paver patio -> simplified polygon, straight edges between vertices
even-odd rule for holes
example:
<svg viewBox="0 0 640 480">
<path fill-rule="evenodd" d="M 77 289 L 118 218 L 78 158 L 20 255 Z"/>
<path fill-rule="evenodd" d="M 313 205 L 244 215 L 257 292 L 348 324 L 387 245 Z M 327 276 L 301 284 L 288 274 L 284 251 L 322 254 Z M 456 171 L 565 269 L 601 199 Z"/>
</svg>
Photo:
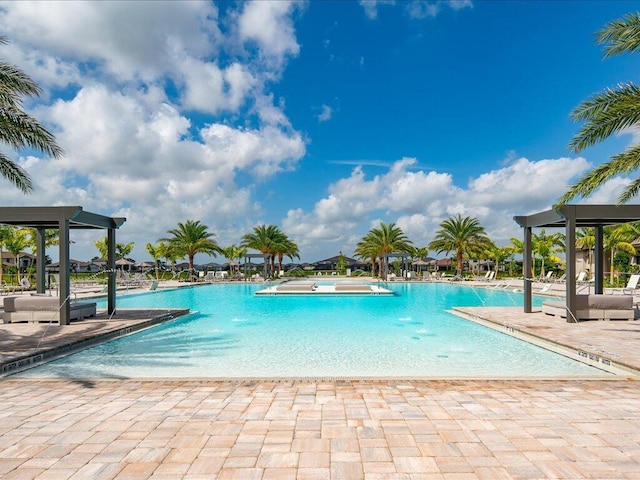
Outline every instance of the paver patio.
<svg viewBox="0 0 640 480">
<path fill-rule="evenodd" d="M 460 308 L 457 312 L 579 349 L 586 349 L 629 366 L 630 374 L 609 379 L 493 380 L 360 380 L 352 379 L 284 380 L 264 379 L 227 381 L 210 379 L 159 380 L 57 379 L 0 378 L 0 479 L 358 479 L 381 480 L 552 478 L 640 479 L 640 383 L 634 373 L 640 366 L 638 322 L 584 322 L 576 325 L 538 313 L 526 315 L 518 308 Z M 35 339 L 39 349 L 82 338 L 145 321 L 138 313 L 109 320 L 102 318 L 62 331 L 50 326 L 20 324 L 0 325 L 0 342 L 4 361 L 32 351 Z"/>
</svg>

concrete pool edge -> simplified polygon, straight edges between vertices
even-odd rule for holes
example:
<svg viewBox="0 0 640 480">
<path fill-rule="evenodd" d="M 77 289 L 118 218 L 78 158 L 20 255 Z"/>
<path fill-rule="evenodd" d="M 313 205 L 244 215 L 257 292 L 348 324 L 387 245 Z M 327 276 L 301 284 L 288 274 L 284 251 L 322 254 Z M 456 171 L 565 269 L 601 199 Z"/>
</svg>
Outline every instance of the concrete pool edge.
<svg viewBox="0 0 640 480">
<path fill-rule="evenodd" d="M 178 309 L 155 309 L 155 316 L 148 315 L 143 319 L 111 325 L 103 331 L 84 336 L 71 335 L 71 339 L 67 341 L 62 341 L 57 345 L 50 347 L 38 345 L 33 349 L 21 354 L 14 355 L 0 362 L 0 381 L 10 377 L 14 374 L 42 365 L 58 358 L 73 354 L 94 346 L 127 336 L 192 313 L 189 309 Z M 140 311 L 139 309 L 119 309 L 118 312 L 127 313 Z M 86 320 L 84 324 L 101 321 L 97 319 Z M 154 309 L 143 309 L 144 313 L 153 313 Z"/>
<path fill-rule="evenodd" d="M 494 330 L 553 352 L 564 356 L 571 359 L 615 375 L 616 377 L 631 376 L 636 377 L 640 376 L 640 369 L 616 360 L 599 352 L 591 351 L 587 348 L 579 348 L 569 345 L 557 342 L 532 333 L 526 332 L 518 325 L 511 323 L 500 323 L 483 317 L 476 313 L 468 312 L 469 308 L 461 307 L 455 307 L 448 311 L 451 314 Z"/>
</svg>

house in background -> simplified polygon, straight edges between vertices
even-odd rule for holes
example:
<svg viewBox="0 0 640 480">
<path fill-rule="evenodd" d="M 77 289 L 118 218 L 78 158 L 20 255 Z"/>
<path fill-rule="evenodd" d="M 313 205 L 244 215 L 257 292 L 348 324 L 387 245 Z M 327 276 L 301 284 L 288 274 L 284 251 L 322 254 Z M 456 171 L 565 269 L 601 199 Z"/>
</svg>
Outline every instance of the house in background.
<svg viewBox="0 0 640 480">
<path fill-rule="evenodd" d="M 20 270 L 23 270 L 30 267 L 35 267 L 36 260 L 36 256 L 32 254 L 24 252 L 21 252 L 18 257 L 20 262 L 18 263 Z M 14 255 L 8 252 L 2 252 L 2 260 L 3 268 L 5 269 L 8 267 L 15 266 L 16 264 Z"/>
</svg>

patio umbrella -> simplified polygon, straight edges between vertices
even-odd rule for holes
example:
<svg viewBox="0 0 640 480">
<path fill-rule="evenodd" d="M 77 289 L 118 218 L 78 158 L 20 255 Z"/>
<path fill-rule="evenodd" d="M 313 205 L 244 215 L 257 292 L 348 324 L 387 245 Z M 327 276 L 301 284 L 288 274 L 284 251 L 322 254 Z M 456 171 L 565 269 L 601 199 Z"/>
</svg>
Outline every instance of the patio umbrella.
<svg viewBox="0 0 640 480">
<path fill-rule="evenodd" d="M 125 266 L 130 267 L 130 266 L 135 264 L 136 263 L 125 258 L 122 258 L 115 261 L 116 266 L 118 266 L 122 267 L 123 270 Z"/>
</svg>

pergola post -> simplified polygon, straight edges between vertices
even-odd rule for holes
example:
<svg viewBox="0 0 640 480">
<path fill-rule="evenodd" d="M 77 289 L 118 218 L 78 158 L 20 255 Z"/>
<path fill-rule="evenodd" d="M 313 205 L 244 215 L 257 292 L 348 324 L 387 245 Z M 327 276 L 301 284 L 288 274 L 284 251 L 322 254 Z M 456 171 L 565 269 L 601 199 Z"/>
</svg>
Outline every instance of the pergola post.
<svg viewBox="0 0 640 480">
<path fill-rule="evenodd" d="M 41 294 L 45 293 L 45 260 L 46 256 L 45 247 L 45 228 L 36 228 L 36 289 L 37 293 Z"/>
<path fill-rule="evenodd" d="M 533 281 L 530 277 L 532 269 L 532 227 L 524 227 L 523 258 L 523 271 L 524 309 L 524 313 L 532 313 L 532 285 Z"/>
<path fill-rule="evenodd" d="M 604 258 L 603 251 L 603 226 L 598 224 L 595 228 L 594 262 L 595 264 L 595 294 L 602 294 L 604 290 Z"/>
<path fill-rule="evenodd" d="M 569 323 L 575 323 L 577 318 L 576 316 L 577 310 L 576 287 L 576 250 L 575 243 L 576 218 L 574 210 L 569 210 L 566 215 L 565 243 L 566 245 L 566 304 L 567 314 L 566 321 Z"/>
<path fill-rule="evenodd" d="M 107 228 L 107 241 L 108 253 L 107 257 L 108 285 L 107 284 L 108 294 L 108 303 L 107 307 L 109 316 L 115 313 L 116 307 L 115 296 L 116 298 L 116 254 L 115 247 L 116 243 L 115 236 L 115 228 Z"/>
<path fill-rule="evenodd" d="M 60 277 L 59 294 L 60 308 L 59 313 L 60 317 L 59 321 L 60 325 L 70 325 L 70 288 L 69 265 L 69 219 L 61 215 L 59 222 L 59 263 Z"/>
</svg>

